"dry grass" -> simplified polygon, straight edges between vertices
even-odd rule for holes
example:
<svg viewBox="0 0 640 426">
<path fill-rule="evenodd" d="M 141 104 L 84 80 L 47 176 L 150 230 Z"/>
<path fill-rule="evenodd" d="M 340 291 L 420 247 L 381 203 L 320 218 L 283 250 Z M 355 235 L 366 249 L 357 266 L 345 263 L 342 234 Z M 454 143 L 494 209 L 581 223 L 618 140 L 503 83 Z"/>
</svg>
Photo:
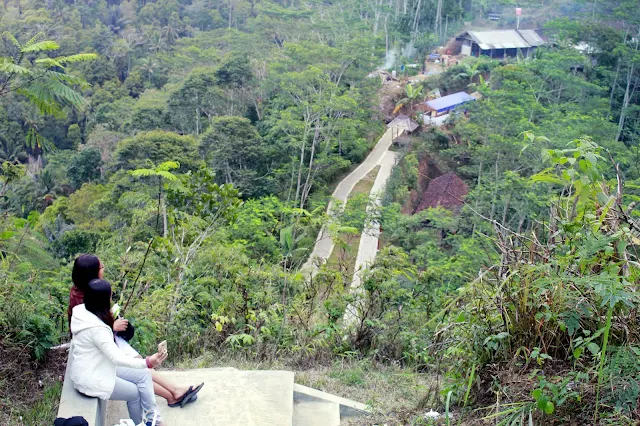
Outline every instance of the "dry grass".
<svg viewBox="0 0 640 426">
<path fill-rule="evenodd" d="M 0 368 L 0 425 L 7 426 L 51 426 L 56 413 L 66 361 L 66 351 L 50 351 L 46 360 L 40 363 L 32 362 L 29 348 L 13 344 L 0 339 L 0 360 L 2 360 Z"/>
</svg>

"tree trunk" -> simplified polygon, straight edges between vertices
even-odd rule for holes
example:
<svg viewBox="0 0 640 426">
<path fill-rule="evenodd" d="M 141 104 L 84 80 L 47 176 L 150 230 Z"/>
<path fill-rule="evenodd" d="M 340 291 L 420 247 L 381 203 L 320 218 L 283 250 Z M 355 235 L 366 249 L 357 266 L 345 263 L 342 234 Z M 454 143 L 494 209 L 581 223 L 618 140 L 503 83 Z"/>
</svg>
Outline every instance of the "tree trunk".
<svg viewBox="0 0 640 426">
<path fill-rule="evenodd" d="M 304 186 L 303 191 L 300 202 L 300 209 L 304 208 L 304 204 L 309 193 L 309 189 L 312 171 L 313 171 L 313 164 L 315 152 L 315 148 L 319 137 L 319 127 L 317 122 L 316 127 L 312 144 L 308 169 L 307 175 Z"/>
<path fill-rule="evenodd" d="M 610 94 L 609 105 L 609 111 L 612 111 L 613 105 L 613 100 L 618 79 L 619 75 L 620 67 L 620 58 L 618 58 L 617 62 L 616 71 L 612 85 Z"/>
<path fill-rule="evenodd" d="M 438 36 L 439 25 L 441 25 L 441 21 L 442 7 L 443 2 L 442 0 L 438 0 L 437 5 L 435 21 L 434 28 L 434 34 Z"/>
<path fill-rule="evenodd" d="M 302 171 L 304 163 L 305 152 L 306 144 L 306 137 L 303 137 L 301 148 L 300 157 L 297 180 L 297 184 L 295 198 L 295 202 L 297 203 L 299 199 L 302 182 Z"/>
<path fill-rule="evenodd" d="M 632 80 L 634 80 L 635 64 L 632 60 L 627 73 L 627 77 L 625 93 L 623 100 L 623 104 L 621 110 L 618 126 L 618 131 L 616 136 L 616 140 L 619 141 L 622 135 L 624 128 L 625 121 L 626 117 L 626 110 L 628 107 L 632 96 L 630 92 L 631 84 Z M 637 52 L 640 40 L 640 28 L 639 26 L 637 36 L 636 34 L 635 49 L 633 49 Z M 634 91 L 635 89 L 635 82 L 634 84 Z"/>
<path fill-rule="evenodd" d="M 419 21 L 419 18 L 421 6 L 421 0 L 418 0 L 414 17 L 414 20 L 412 28 L 413 32 L 412 39 L 414 39 L 417 34 L 417 30 Z"/>
<path fill-rule="evenodd" d="M 615 141 L 620 141 L 624 127 L 626 116 L 626 109 L 628 108 L 631 96 L 630 95 L 631 82 L 633 78 L 633 74 L 635 66 L 633 62 L 629 68 L 627 74 L 627 82 L 620 115 L 618 126 L 618 130 Z"/>
<path fill-rule="evenodd" d="M 168 227 L 167 212 L 166 205 L 163 198 L 162 202 L 162 206 L 163 226 L 163 237 L 166 238 L 168 234 Z"/>
</svg>

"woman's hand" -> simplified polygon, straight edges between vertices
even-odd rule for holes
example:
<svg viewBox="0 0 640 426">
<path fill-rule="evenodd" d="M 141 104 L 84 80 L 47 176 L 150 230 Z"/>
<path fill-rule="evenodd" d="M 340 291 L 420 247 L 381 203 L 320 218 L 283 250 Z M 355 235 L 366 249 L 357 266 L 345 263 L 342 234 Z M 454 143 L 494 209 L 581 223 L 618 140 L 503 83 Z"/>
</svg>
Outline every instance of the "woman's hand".
<svg viewBox="0 0 640 426">
<path fill-rule="evenodd" d="M 155 353 L 155 354 L 148 357 L 148 363 L 152 366 L 150 367 L 155 368 L 161 365 L 166 359 L 167 358 L 167 354 L 163 353 Z"/>
<path fill-rule="evenodd" d="M 114 321 L 113 330 L 116 332 L 121 332 L 126 330 L 128 326 L 128 320 L 124 319 L 118 319 Z"/>
</svg>

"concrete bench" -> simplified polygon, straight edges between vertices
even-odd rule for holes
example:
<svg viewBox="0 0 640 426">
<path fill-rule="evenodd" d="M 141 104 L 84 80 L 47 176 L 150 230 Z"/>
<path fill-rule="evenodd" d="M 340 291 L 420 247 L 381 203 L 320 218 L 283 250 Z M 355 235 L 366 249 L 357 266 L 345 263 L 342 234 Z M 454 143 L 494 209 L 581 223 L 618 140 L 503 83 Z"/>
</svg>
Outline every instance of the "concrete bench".
<svg viewBox="0 0 640 426">
<path fill-rule="evenodd" d="M 97 398 L 88 397 L 81 394 L 75 389 L 70 378 L 70 368 L 72 361 L 72 357 L 73 345 L 71 345 L 68 358 L 67 364 L 57 417 L 68 418 L 75 416 L 81 416 L 85 418 L 90 426 L 105 426 L 106 410 L 106 402 Z"/>
</svg>

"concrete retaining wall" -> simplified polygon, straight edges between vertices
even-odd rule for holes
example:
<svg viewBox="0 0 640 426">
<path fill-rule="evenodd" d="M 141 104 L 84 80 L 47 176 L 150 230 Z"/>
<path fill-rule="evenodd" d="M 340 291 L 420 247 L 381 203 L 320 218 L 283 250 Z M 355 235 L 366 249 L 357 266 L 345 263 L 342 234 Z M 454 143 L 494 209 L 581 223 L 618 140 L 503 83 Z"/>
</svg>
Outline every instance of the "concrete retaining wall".
<svg viewBox="0 0 640 426">
<path fill-rule="evenodd" d="M 90 426 L 105 426 L 106 410 L 106 402 L 97 398 L 93 398 L 85 396 L 76 391 L 70 378 L 70 368 L 72 361 L 72 357 L 73 345 L 71 345 L 68 358 L 60 402 L 57 417 L 68 418 L 75 416 L 81 416 L 85 418 Z"/>
</svg>

